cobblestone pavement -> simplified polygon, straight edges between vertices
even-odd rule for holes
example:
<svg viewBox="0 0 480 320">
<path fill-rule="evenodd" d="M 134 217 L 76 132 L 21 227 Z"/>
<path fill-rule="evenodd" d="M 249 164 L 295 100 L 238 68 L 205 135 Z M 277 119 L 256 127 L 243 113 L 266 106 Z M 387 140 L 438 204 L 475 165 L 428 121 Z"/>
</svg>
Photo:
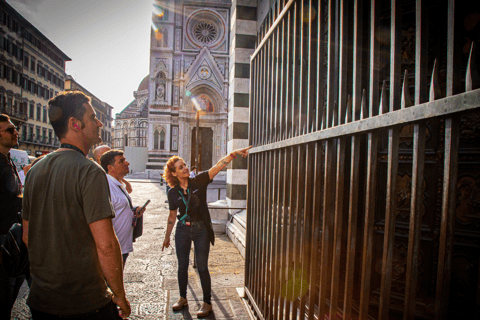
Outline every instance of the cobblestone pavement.
<svg viewBox="0 0 480 320">
<path fill-rule="evenodd" d="M 144 215 L 144 235 L 134 243 L 134 252 L 129 255 L 124 272 L 126 294 L 131 304 L 132 312 L 130 319 L 196 319 L 196 312 L 200 307 L 203 298 L 199 277 L 194 268 L 190 264 L 188 294 L 189 306 L 178 312 L 172 311 L 171 307 L 179 297 L 176 274 L 177 265 L 174 244 L 174 233 L 171 240 L 172 247 L 161 251 L 165 233 L 168 210 L 164 186 L 162 187 L 156 182 L 135 180 L 132 184 L 133 188 L 132 197 L 134 205 L 141 205 L 148 199 L 152 199 Z M 244 260 L 226 235 L 217 235 L 215 243 L 210 252 L 209 268 L 212 279 L 212 296 L 213 312 L 206 319 L 227 319 L 246 320 L 250 318 L 243 301 L 240 297 L 244 283 Z M 29 288 L 24 283 L 12 313 L 12 319 L 30 319 L 29 310 L 25 303 Z M 191 261 L 194 261 L 192 252 Z"/>
</svg>

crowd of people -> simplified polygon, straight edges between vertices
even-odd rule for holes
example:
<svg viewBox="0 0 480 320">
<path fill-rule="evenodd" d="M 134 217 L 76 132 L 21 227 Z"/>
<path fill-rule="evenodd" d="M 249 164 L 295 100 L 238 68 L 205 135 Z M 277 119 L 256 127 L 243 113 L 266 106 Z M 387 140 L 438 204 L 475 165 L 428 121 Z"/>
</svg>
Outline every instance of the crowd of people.
<svg viewBox="0 0 480 320">
<path fill-rule="evenodd" d="M 59 149 L 34 161 L 30 167 L 24 170 L 25 178 L 23 182 L 10 157 L 9 151 L 18 145 L 18 130 L 7 115 L 0 115 L 0 238 L 2 244 L 12 224 L 21 223 L 23 227 L 23 241 L 28 249 L 30 267 L 24 276 L 11 277 L 0 267 L 0 319 L 8 319 L 22 283 L 27 278 L 30 290 L 27 302 L 33 319 L 116 319 L 127 318 L 132 311 L 124 289 L 123 272 L 129 253 L 132 252 L 139 222 L 145 211 L 145 207 L 134 207 L 131 199 L 132 185 L 124 179 L 129 172 L 129 164 L 122 150 L 112 150 L 107 146 L 97 147 L 93 152 L 93 160 L 86 156 L 92 147 L 101 142 L 100 133 L 101 122 L 97 119 L 89 97 L 79 91 L 63 92 L 50 100 L 48 112 L 50 122 L 61 144 Z M 214 236 L 206 198 L 208 183 L 237 156 L 247 157 L 249 148 L 234 150 L 210 169 L 193 176 L 182 158 L 176 156 L 169 158 L 163 176 L 169 187 L 168 198 L 170 212 L 162 250 L 170 245 L 170 239 L 176 220 L 175 249 L 178 261 L 178 279 L 180 298 L 172 307 L 178 311 L 188 304 L 187 294 L 189 255 L 192 242 L 195 246 L 196 261 L 203 291 L 203 305 L 196 315 L 207 316 L 211 311 L 211 283 L 208 268 L 208 259 L 210 244 L 214 245 Z"/>
</svg>

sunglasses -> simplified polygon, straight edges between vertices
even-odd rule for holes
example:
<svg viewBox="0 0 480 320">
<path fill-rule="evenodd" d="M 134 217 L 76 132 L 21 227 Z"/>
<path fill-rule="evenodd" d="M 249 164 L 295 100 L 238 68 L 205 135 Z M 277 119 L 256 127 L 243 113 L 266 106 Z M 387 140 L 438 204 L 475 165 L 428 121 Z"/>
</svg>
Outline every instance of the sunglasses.
<svg viewBox="0 0 480 320">
<path fill-rule="evenodd" d="M 17 130 L 17 133 L 19 131 L 20 127 L 14 126 L 12 127 L 10 127 L 4 130 L 1 130 L 0 132 L 5 131 L 11 133 L 9 134 L 14 134 L 14 131 Z"/>
</svg>

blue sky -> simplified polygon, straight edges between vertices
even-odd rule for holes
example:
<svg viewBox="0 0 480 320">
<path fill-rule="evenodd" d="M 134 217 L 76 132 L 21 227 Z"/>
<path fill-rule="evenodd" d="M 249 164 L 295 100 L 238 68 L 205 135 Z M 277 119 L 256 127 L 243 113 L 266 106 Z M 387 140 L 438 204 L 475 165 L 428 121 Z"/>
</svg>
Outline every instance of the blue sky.
<svg viewBox="0 0 480 320">
<path fill-rule="evenodd" d="M 114 107 L 113 114 L 120 112 L 124 107 L 134 99 L 133 94 L 142 80 L 149 72 L 150 35 L 153 0 L 8 0 L 6 1 L 47 37 L 72 60 L 66 64 L 66 73 L 74 77 L 76 81 L 100 99 Z"/>
</svg>

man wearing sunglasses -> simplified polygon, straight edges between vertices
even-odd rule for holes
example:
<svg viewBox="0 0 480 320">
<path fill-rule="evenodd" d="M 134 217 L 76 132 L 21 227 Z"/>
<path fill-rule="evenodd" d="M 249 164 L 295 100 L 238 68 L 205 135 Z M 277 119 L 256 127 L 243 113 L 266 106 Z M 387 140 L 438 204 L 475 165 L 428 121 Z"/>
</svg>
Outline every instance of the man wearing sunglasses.
<svg viewBox="0 0 480 320">
<path fill-rule="evenodd" d="M 14 164 L 10 157 L 10 148 L 18 146 L 18 131 L 7 115 L 1 113 L 0 118 L 0 235 L 2 244 L 4 238 L 11 226 L 15 223 L 20 222 L 19 213 L 22 208 L 21 188 L 22 188 L 19 176 Z M 24 276 L 16 278 L 12 278 L 7 275 L 1 267 L 0 270 L 0 319 L 10 319 L 10 313 L 20 288 L 25 278 Z"/>
</svg>

